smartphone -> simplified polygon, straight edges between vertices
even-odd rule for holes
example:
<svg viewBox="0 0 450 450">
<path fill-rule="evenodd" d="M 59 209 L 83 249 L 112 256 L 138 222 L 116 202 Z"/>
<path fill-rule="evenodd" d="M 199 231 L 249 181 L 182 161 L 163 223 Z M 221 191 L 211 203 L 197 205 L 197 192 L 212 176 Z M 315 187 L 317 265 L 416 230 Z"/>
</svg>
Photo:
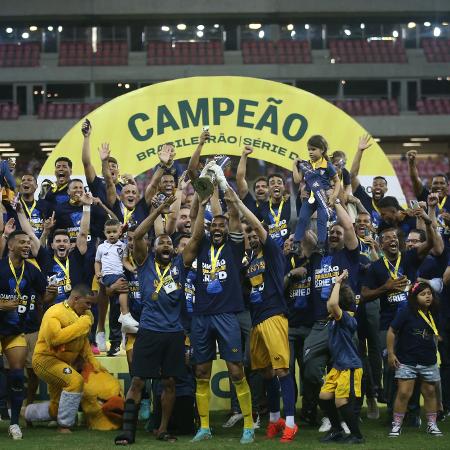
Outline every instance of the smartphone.
<svg viewBox="0 0 450 450">
<path fill-rule="evenodd" d="M 53 286 L 51 285 L 56 285 L 58 281 L 58 277 L 55 273 L 54 275 L 48 277 L 48 285 Z"/>
<path fill-rule="evenodd" d="M 417 200 L 410 200 L 410 205 L 411 209 L 416 209 L 420 208 L 419 203 Z"/>
</svg>

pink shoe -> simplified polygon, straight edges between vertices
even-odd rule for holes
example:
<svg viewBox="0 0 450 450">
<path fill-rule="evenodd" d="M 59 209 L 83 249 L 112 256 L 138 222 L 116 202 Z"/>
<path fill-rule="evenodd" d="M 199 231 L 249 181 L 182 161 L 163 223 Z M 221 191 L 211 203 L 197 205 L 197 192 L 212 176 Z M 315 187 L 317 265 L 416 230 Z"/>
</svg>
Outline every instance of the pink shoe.
<svg viewBox="0 0 450 450">
<path fill-rule="evenodd" d="M 91 344 L 91 349 L 93 354 L 96 355 L 100 355 L 100 351 L 96 344 Z"/>
</svg>

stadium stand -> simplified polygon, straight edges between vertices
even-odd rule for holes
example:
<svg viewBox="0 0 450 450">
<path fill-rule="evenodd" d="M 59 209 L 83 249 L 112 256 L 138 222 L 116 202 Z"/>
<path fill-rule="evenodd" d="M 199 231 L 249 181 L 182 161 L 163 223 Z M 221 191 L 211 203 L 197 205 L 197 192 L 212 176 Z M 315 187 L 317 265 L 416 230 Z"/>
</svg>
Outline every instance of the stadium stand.
<svg viewBox="0 0 450 450">
<path fill-rule="evenodd" d="M 425 98 L 422 100 L 417 101 L 417 110 L 419 115 L 443 115 L 450 114 L 450 98 Z"/>
<path fill-rule="evenodd" d="M 367 116 L 390 115 L 398 115 L 399 111 L 397 103 L 395 100 L 379 99 L 346 99 L 344 100 L 334 100 L 333 103 L 338 107 L 350 115 L 355 116 Z"/>
<path fill-rule="evenodd" d="M 187 64 L 198 65 L 224 64 L 224 54 L 222 42 L 216 40 L 204 42 L 175 42 L 149 41 L 147 45 L 147 65 L 183 65 Z"/>
<path fill-rule="evenodd" d="M 35 42 L 31 42 L 27 43 L 0 43 L 0 67 L 30 67 L 39 66 L 40 62 L 40 44 Z"/>
<path fill-rule="evenodd" d="M 407 63 L 407 58 L 404 46 L 401 40 L 363 40 L 353 39 L 345 40 L 335 39 L 330 41 L 330 57 L 337 63 Z"/>
<path fill-rule="evenodd" d="M 83 117 L 101 105 L 101 103 L 44 103 L 39 105 L 38 112 L 38 119 L 78 119 Z"/>
<path fill-rule="evenodd" d="M 107 42 L 98 43 L 96 52 L 93 51 L 92 44 L 85 42 L 61 42 L 59 54 L 59 66 L 101 66 L 103 65 L 108 66 L 128 65 L 128 46 L 126 42 L 115 41 Z"/>
<path fill-rule="evenodd" d="M 308 41 L 294 40 L 264 41 L 248 40 L 242 42 L 242 56 L 244 64 L 307 64 L 312 63 L 311 49 Z"/>
<path fill-rule="evenodd" d="M 450 39 L 423 38 L 422 43 L 422 47 L 424 51 L 425 56 L 428 62 L 450 62 Z"/>
<path fill-rule="evenodd" d="M 16 104 L 15 104 L 4 103 L 0 104 L 0 119 L 3 120 L 17 120 L 19 116 L 19 106 Z"/>
</svg>

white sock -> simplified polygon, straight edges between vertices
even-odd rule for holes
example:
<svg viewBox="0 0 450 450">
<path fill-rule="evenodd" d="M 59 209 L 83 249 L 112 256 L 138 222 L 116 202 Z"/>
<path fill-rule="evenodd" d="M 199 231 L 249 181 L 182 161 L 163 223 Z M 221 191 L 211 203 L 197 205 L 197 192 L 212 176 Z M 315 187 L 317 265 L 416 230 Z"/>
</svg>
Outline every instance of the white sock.
<svg viewBox="0 0 450 450">
<path fill-rule="evenodd" d="M 295 424 L 294 416 L 286 416 L 286 426 L 290 428 L 292 428 L 296 425 Z"/>
<path fill-rule="evenodd" d="M 280 413 L 279 411 L 277 412 L 270 412 L 270 422 L 277 422 L 280 418 Z"/>
</svg>

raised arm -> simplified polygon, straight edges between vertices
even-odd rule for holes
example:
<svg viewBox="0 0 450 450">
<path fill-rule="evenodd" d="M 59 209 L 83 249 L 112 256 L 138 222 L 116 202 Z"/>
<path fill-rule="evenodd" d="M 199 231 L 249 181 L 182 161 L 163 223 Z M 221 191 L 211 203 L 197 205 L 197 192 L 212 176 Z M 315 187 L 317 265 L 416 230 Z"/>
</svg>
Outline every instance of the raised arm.
<svg viewBox="0 0 450 450">
<path fill-rule="evenodd" d="M 239 198 L 235 191 L 230 187 L 225 194 L 225 199 L 228 204 L 236 205 L 235 206 L 242 214 L 247 221 L 249 225 L 253 228 L 261 241 L 261 242 L 265 243 L 267 239 L 268 234 L 258 218 L 249 210 Z"/>
<path fill-rule="evenodd" d="M 99 149 L 99 153 L 102 164 L 102 174 L 105 181 L 106 187 L 106 195 L 107 205 L 112 208 L 117 199 L 117 194 L 116 187 L 113 180 L 109 167 L 108 159 L 110 155 L 110 149 L 108 143 L 102 143 Z"/>
<path fill-rule="evenodd" d="M 339 305 L 339 295 L 342 282 L 348 278 L 348 272 L 345 268 L 342 273 L 337 277 L 330 296 L 327 302 L 327 310 L 332 317 L 336 320 L 340 320 L 342 316 L 342 310 Z"/>
<path fill-rule="evenodd" d="M 434 230 L 432 225 L 432 221 L 430 218 L 422 208 L 418 208 L 413 210 L 414 215 L 418 218 L 420 217 L 425 223 L 426 238 L 425 242 L 421 243 L 417 248 L 417 253 L 420 258 L 425 258 L 432 249 L 435 255 L 439 248 L 439 244 L 436 238 Z"/>
<path fill-rule="evenodd" d="M 300 160 L 299 158 L 295 158 L 293 162 L 292 172 L 293 174 L 293 180 L 295 184 L 300 184 L 300 183 L 303 179 L 303 172 L 299 171 L 298 168 L 298 163 Z"/>
<path fill-rule="evenodd" d="M 170 206 L 170 212 L 168 215 L 166 226 L 166 234 L 172 235 L 176 230 L 176 223 L 178 215 L 180 210 L 183 193 L 190 181 L 186 182 L 185 179 L 187 172 L 185 171 L 179 178 L 176 192 L 175 193 L 176 201 Z"/>
<path fill-rule="evenodd" d="M 35 258 L 39 252 L 40 244 L 40 240 L 37 238 L 31 225 L 23 210 L 21 203 L 17 201 L 16 210 L 17 215 L 20 225 L 21 229 L 30 237 L 31 243 L 31 253 Z"/>
<path fill-rule="evenodd" d="M 104 204 L 102 202 L 98 197 L 92 197 L 93 202 L 92 204 L 101 208 L 104 210 L 108 217 L 109 218 L 119 220 L 116 214 Z"/>
<path fill-rule="evenodd" d="M 77 236 L 76 245 L 80 254 L 83 255 L 87 252 L 87 241 L 89 233 L 90 225 L 91 214 L 91 210 L 93 202 L 93 198 L 91 193 L 83 193 L 81 200 L 83 204 L 83 212 L 82 217 L 80 223 L 80 230 Z"/>
<path fill-rule="evenodd" d="M 182 254 L 183 262 L 186 267 L 190 267 L 197 256 L 200 244 L 204 236 L 205 231 L 204 226 L 204 219 L 205 207 L 208 201 L 208 199 L 203 200 L 201 203 L 198 199 L 198 212 L 194 222 L 192 235 L 187 244 Z M 197 195 L 195 193 L 194 202 Z"/>
<path fill-rule="evenodd" d="M 414 193 L 416 197 L 420 197 L 423 191 L 423 185 L 420 180 L 417 168 L 416 162 L 417 150 L 409 150 L 406 155 L 407 155 L 408 165 L 408 170 L 412 185 Z"/>
<path fill-rule="evenodd" d="M 187 170 L 188 175 L 191 181 L 193 181 L 198 178 L 197 170 L 199 165 L 201 152 L 206 141 L 209 140 L 210 136 L 209 130 L 206 130 L 201 133 L 199 140 L 199 143 L 196 149 L 190 158 Z"/>
<path fill-rule="evenodd" d="M 1 238 L 0 247 L 1 252 L 0 253 L 0 258 L 4 256 L 4 252 L 7 246 L 7 240 L 9 236 L 12 232 L 16 230 L 16 227 L 15 222 L 13 218 L 10 218 L 6 223 L 4 226 Z"/>
<path fill-rule="evenodd" d="M 337 216 L 338 222 L 344 229 L 344 243 L 345 247 L 349 250 L 353 250 L 359 246 L 358 241 L 351 218 L 341 203 L 338 204 L 335 204 L 335 208 Z"/>
<path fill-rule="evenodd" d="M 359 138 L 357 151 L 354 157 L 351 168 L 350 172 L 351 180 L 352 190 L 354 193 L 360 184 L 360 182 L 358 178 L 360 167 L 362 156 L 364 151 L 372 145 L 371 141 L 370 143 L 371 138 L 368 134 Z"/>
<path fill-rule="evenodd" d="M 248 188 L 248 184 L 246 180 L 246 172 L 248 156 L 253 153 L 253 148 L 250 146 L 245 146 L 242 152 L 237 169 L 236 175 L 237 191 L 238 189 L 239 198 L 243 199 L 249 192 Z"/>
<path fill-rule="evenodd" d="M 83 136 L 82 157 L 82 161 L 84 169 L 86 179 L 88 183 L 92 183 L 96 177 L 96 173 L 91 161 L 90 137 L 92 128 L 89 120 L 87 119 L 82 123 L 81 131 Z"/>
<path fill-rule="evenodd" d="M 161 214 L 163 210 L 169 207 L 176 200 L 175 196 L 171 196 L 166 199 L 158 208 L 152 210 L 148 217 L 142 221 L 135 231 L 134 236 L 133 257 L 137 265 L 142 265 L 145 261 L 147 257 L 148 251 L 147 244 L 143 238 L 149 232 L 155 221 L 157 217 Z"/>
<path fill-rule="evenodd" d="M 213 193 L 210 199 L 210 201 L 211 213 L 213 217 L 217 215 L 222 215 L 223 213 L 219 197 L 219 189 L 217 185 L 216 186 L 215 184 Z"/>
<path fill-rule="evenodd" d="M 229 202 L 227 199 L 227 192 L 233 188 L 229 187 L 225 193 L 225 201 L 227 205 L 228 212 L 229 218 L 229 233 L 242 233 L 242 224 L 240 218 L 239 211 L 237 203 Z"/>
</svg>

